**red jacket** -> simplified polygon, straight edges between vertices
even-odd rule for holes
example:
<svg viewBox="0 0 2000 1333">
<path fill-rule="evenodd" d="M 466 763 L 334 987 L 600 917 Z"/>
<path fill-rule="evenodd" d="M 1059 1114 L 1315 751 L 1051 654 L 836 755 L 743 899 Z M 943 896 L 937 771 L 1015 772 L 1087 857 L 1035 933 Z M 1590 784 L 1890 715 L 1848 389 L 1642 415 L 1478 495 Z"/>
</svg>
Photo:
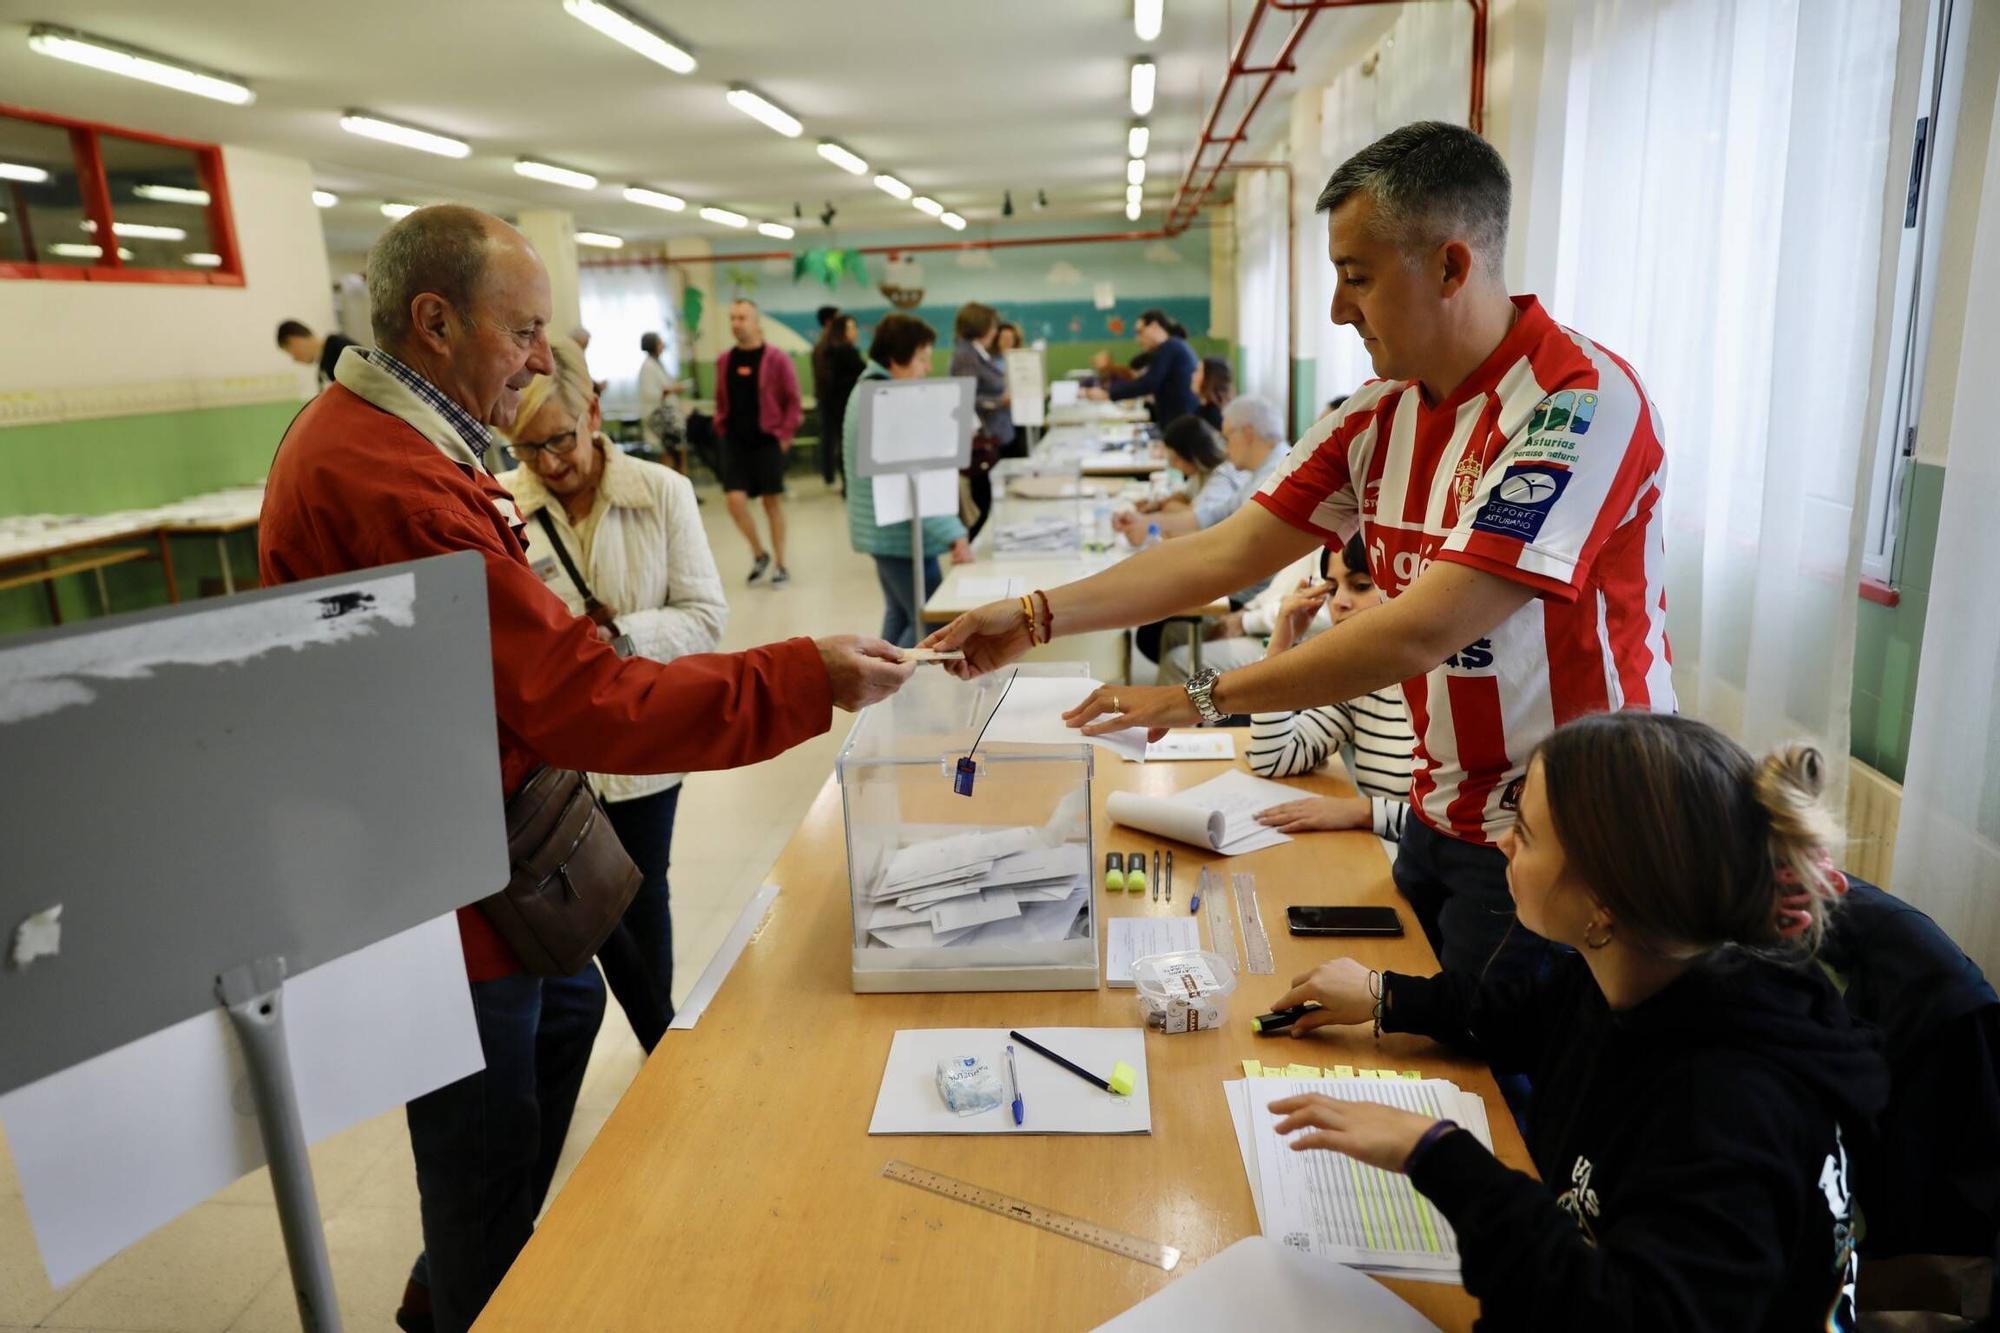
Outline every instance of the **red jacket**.
<svg viewBox="0 0 2000 1333">
<path fill-rule="evenodd" d="M 270 586 L 472 548 L 486 558 L 502 788 L 511 792 L 538 763 L 585 770 L 642 773 L 719 769 L 759 762 L 829 728 L 831 687 L 813 641 L 802 637 L 738 654 L 689 655 L 664 664 L 640 658 L 620 659 L 533 574 L 512 526 L 513 500 L 488 472 L 447 456 L 446 448 L 470 458 L 440 417 L 391 377 L 350 352 L 335 383 L 301 412 L 284 437 L 267 482 L 259 537 L 262 580 Z M 520 970 L 518 961 L 476 907 L 457 913 L 471 980 L 488 980 Z"/>
<path fill-rule="evenodd" d="M 799 430 L 803 415 L 802 400 L 795 366 L 788 355 L 766 341 L 758 374 L 759 400 L 759 429 L 782 443 L 789 442 Z M 714 422 L 718 439 L 726 441 L 730 397 L 728 381 L 731 352 L 726 350 L 718 359 L 716 369 Z"/>
</svg>

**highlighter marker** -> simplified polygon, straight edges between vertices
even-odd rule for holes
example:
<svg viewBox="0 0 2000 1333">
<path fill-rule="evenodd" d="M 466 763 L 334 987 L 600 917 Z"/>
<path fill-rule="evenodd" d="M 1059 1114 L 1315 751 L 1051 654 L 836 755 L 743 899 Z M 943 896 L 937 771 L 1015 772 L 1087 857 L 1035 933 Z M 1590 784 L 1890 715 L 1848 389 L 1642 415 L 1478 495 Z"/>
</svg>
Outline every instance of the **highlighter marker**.
<svg viewBox="0 0 2000 1333">
<path fill-rule="evenodd" d="M 1122 892 L 1127 884 L 1124 872 L 1124 859 L 1121 853 L 1107 852 L 1104 878 L 1104 885 L 1107 890 L 1115 892 Z"/>
<path fill-rule="evenodd" d="M 1290 1028 L 1300 1017 L 1316 1009 L 1318 1005 L 1304 1005 L 1264 1014 L 1251 1018 L 1252 1030 L 1259 1035 L 1274 1035 Z"/>
<path fill-rule="evenodd" d="M 1146 856 L 1144 851 L 1128 854 L 1125 884 L 1128 891 L 1143 894 L 1147 889 Z"/>
</svg>

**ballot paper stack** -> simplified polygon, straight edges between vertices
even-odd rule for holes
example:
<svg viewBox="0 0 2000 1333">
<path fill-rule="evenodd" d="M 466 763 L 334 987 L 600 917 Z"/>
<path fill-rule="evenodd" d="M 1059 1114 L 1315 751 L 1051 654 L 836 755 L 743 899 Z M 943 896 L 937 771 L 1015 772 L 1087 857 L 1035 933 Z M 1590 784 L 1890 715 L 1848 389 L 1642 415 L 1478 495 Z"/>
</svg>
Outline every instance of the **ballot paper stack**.
<svg viewBox="0 0 2000 1333">
<path fill-rule="evenodd" d="M 1302 1093 L 1321 1093 L 1340 1099 L 1391 1105 L 1429 1117 L 1454 1120 L 1491 1149 L 1491 1137 L 1483 1100 L 1444 1080 L 1390 1076 L 1386 1071 L 1367 1071 L 1375 1077 L 1325 1079 L 1260 1077 L 1223 1083 L 1263 1236 L 1290 1248 L 1384 1276 L 1444 1282 L 1460 1282 L 1460 1258 L 1455 1234 L 1441 1213 L 1401 1174 L 1370 1166 L 1334 1151 L 1294 1151 L 1275 1129 L 1281 1117 L 1267 1109 L 1272 1101 Z"/>
<path fill-rule="evenodd" d="M 994 530 L 993 551 L 996 556 L 1038 555 L 1073 552 L 1081 546 L 1081 527 L 1075 519 L 1052 515 L 1041 516 L 997 525 Z"/>
<path fill-rule="evenodd" d="M 1020 827 L 965 831 L 918 826 L 907 830 L 910 842 L 893 853 L 868 894 L 867 938 L 870 945 L 898 949 L 1057 942 L 1072 936 L 1089 902 L 1089 849 L 1085 844 L 1066 842 L 1050 846 L 1040 828 Z"/>
</svg>

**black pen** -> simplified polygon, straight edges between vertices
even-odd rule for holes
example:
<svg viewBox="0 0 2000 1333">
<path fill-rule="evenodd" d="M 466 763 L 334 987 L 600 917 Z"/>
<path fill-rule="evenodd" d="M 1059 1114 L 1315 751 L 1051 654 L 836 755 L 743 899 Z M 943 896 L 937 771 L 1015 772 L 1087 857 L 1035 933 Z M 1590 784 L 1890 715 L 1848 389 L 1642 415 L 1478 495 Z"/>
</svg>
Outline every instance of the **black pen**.
<svg viewBox="0 0 2000 1333">
<path fill-rule="evenodd" d="M 1110 1081 L 1101 1077 L 1060 1055 L 1016 1030 L 1009 1030 L 1009 1037 L 1088 1082 L 1108 1092 L 1120 1095 L 1129 1095 L 1135 1086 L 1136 1071 L 1124 1061 L 1116 1061 Z"/>
</svg>

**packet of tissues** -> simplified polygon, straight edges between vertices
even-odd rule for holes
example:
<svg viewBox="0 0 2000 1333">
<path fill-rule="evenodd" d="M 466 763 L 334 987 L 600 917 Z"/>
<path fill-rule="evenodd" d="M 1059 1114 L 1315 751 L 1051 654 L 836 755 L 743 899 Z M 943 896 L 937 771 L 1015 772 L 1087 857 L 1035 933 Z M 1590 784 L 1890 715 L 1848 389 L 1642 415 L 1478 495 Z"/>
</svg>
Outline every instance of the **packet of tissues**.
<svg viewBox="0 0 2000 1333">
<path fill-rule="evenodd" d="M 938 1060 L 936 1071 L 936 1081 L 939 1094 L 948 1109 L 962 1116 L 976 1114 L 999 1106 L 1003 1099 L 1003 1088 L 997 1073 L 984 1061 L 973 1055 Z"/>
</svg>

